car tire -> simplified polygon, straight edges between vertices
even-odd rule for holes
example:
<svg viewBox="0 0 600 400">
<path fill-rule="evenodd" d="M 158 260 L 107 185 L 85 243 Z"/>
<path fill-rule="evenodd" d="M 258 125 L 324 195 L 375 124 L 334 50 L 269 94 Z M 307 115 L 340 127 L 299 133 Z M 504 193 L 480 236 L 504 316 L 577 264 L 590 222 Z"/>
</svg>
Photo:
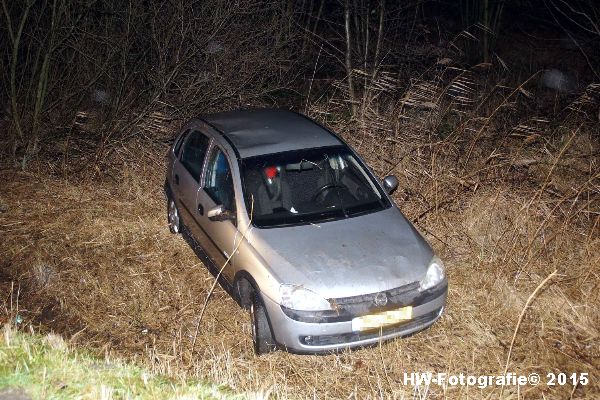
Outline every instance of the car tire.
<svg viewBox="0 0 600 400">
<path fill-rule="evenodd" d="M 181 218 L 176 204 L 174 200 L 171 196 L 167 196 L 167 217 L 169 229 L 171 233 L 176 234 L 181 233 Z"/>
<path fill-rule="evenodd" d="M 254 347 L 255 354 L 259 355 L 268 353 L 275 350 L 276 346 L 269 323 L 267 312 L 258 292 L 254 292 L 251 305 L 250 306 L 250 314 L 252 330 L 253 347 Z"/>
</svg>

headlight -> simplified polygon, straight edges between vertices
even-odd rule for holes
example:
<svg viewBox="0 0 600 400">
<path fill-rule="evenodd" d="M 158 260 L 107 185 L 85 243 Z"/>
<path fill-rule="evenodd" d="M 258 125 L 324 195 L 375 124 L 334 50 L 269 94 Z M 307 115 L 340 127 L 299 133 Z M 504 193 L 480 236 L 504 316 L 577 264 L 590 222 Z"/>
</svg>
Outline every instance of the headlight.
<svg viewBox="0 0 600 400">
<path fill-rule="evenodd" d="M 445 273 L 444 266 L 441 260 L 435 255 L 431 260 L 428 267 L 426 275 L 420 282 L 420 288 L 422 291 L 431 288 L 443 281 L 445 277 Z"/>
<path fill-rule="evenodd" d="M 280 286 L 281 306 L 294 310 L 315 311 L 330 310 L 331 308 L 330 303 L 325 299 L 319 295 L 299 285 L 290 285 L 284 284 Z"/>
</svg>

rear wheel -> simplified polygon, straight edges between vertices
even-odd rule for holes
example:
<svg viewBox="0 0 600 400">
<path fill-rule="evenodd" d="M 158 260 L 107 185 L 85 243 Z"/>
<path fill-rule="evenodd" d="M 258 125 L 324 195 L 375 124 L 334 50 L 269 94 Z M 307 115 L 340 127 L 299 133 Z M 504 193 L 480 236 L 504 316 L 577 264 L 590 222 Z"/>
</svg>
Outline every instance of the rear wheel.
<svg viewBox="0 0 600 400">
<path fill-rule="evenodd" d="M 250 313 L 252 329 L 252 334 L 254 350 L 257 355 L 268 353 L 275 350 L 276 346 L 269 324 L 266 310 L 259 294 L 257 292 L 253 293 L 252 302 L 250 308 Z"/>
<path fill-rule="evenodd" d="M 167 199 L 168 202 L 167 211 L 169 230 L 175 234 L 180 233 L 181 229 L 181 222 L 179 212 L 174 200 L 169 196 Z"/>
</svg>

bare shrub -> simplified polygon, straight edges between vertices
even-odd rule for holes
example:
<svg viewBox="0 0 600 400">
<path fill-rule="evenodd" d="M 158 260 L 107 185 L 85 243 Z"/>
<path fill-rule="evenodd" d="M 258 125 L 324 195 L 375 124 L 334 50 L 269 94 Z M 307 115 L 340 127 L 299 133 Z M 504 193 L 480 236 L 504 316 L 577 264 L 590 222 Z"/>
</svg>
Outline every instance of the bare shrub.
<svg viewBox="0 0 600 400">
<path fill-rule="evenodd" d="M 8 67 L 1 72 L 0 98 L 10 100 L 9 128 L 12 159 L 26 167 L 28 161 L 57 137 L 69 138 L 69 147 L 83 135 L 98 154 L 93 160 L 101 159 L 108 153 L 112 142 L 126 135 L 135 134 L 135 126 L 153 112 L 161 112 L 171 117 L 185 118 L 203 111 L 273 102 L 294 84 L 294 54 L 297 38 L 291 22 L 291 10 L 283 4 L 259 1 L 243 2 L 232 8 L 228 2 L 218 1 L 173 4 L 165 3 L 153 5 L 141 0 L 127 3 L 102 2 L 84 5 L 68 0 L 61 0 L 50 4 L 46 2 L 3 2 L 3 32 L 11 39 L 0 47 L 0 54 Z"/>
</svg>

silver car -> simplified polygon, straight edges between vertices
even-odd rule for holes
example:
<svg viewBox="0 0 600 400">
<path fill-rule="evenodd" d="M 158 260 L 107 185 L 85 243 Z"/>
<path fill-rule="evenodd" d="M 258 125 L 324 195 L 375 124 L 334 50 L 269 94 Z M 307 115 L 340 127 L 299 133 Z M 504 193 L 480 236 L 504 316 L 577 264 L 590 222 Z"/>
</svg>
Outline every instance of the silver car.
<svg viewBox="0 0 600 400">
<path fill-rule="evenodd" d="M 182 130 L 168 153 L 168 169 L 165 185 L 170 230 L 183 236 L 232 297 L 243 307 L 250 311 L 254 348 L 257 355 L 279 348 L 298 353 L 319 353 L 366 345 L 419 331 L 433 324 L 444 311 L 448 286 L 443 265 L 427 243 L 389 197 L 399 184 L 393 175 L 379 181 L 355 152 L 338 136 L 309 118 L 287 110 L 262 109 L 218 113 L 191 120 Z"/>
</svg>

